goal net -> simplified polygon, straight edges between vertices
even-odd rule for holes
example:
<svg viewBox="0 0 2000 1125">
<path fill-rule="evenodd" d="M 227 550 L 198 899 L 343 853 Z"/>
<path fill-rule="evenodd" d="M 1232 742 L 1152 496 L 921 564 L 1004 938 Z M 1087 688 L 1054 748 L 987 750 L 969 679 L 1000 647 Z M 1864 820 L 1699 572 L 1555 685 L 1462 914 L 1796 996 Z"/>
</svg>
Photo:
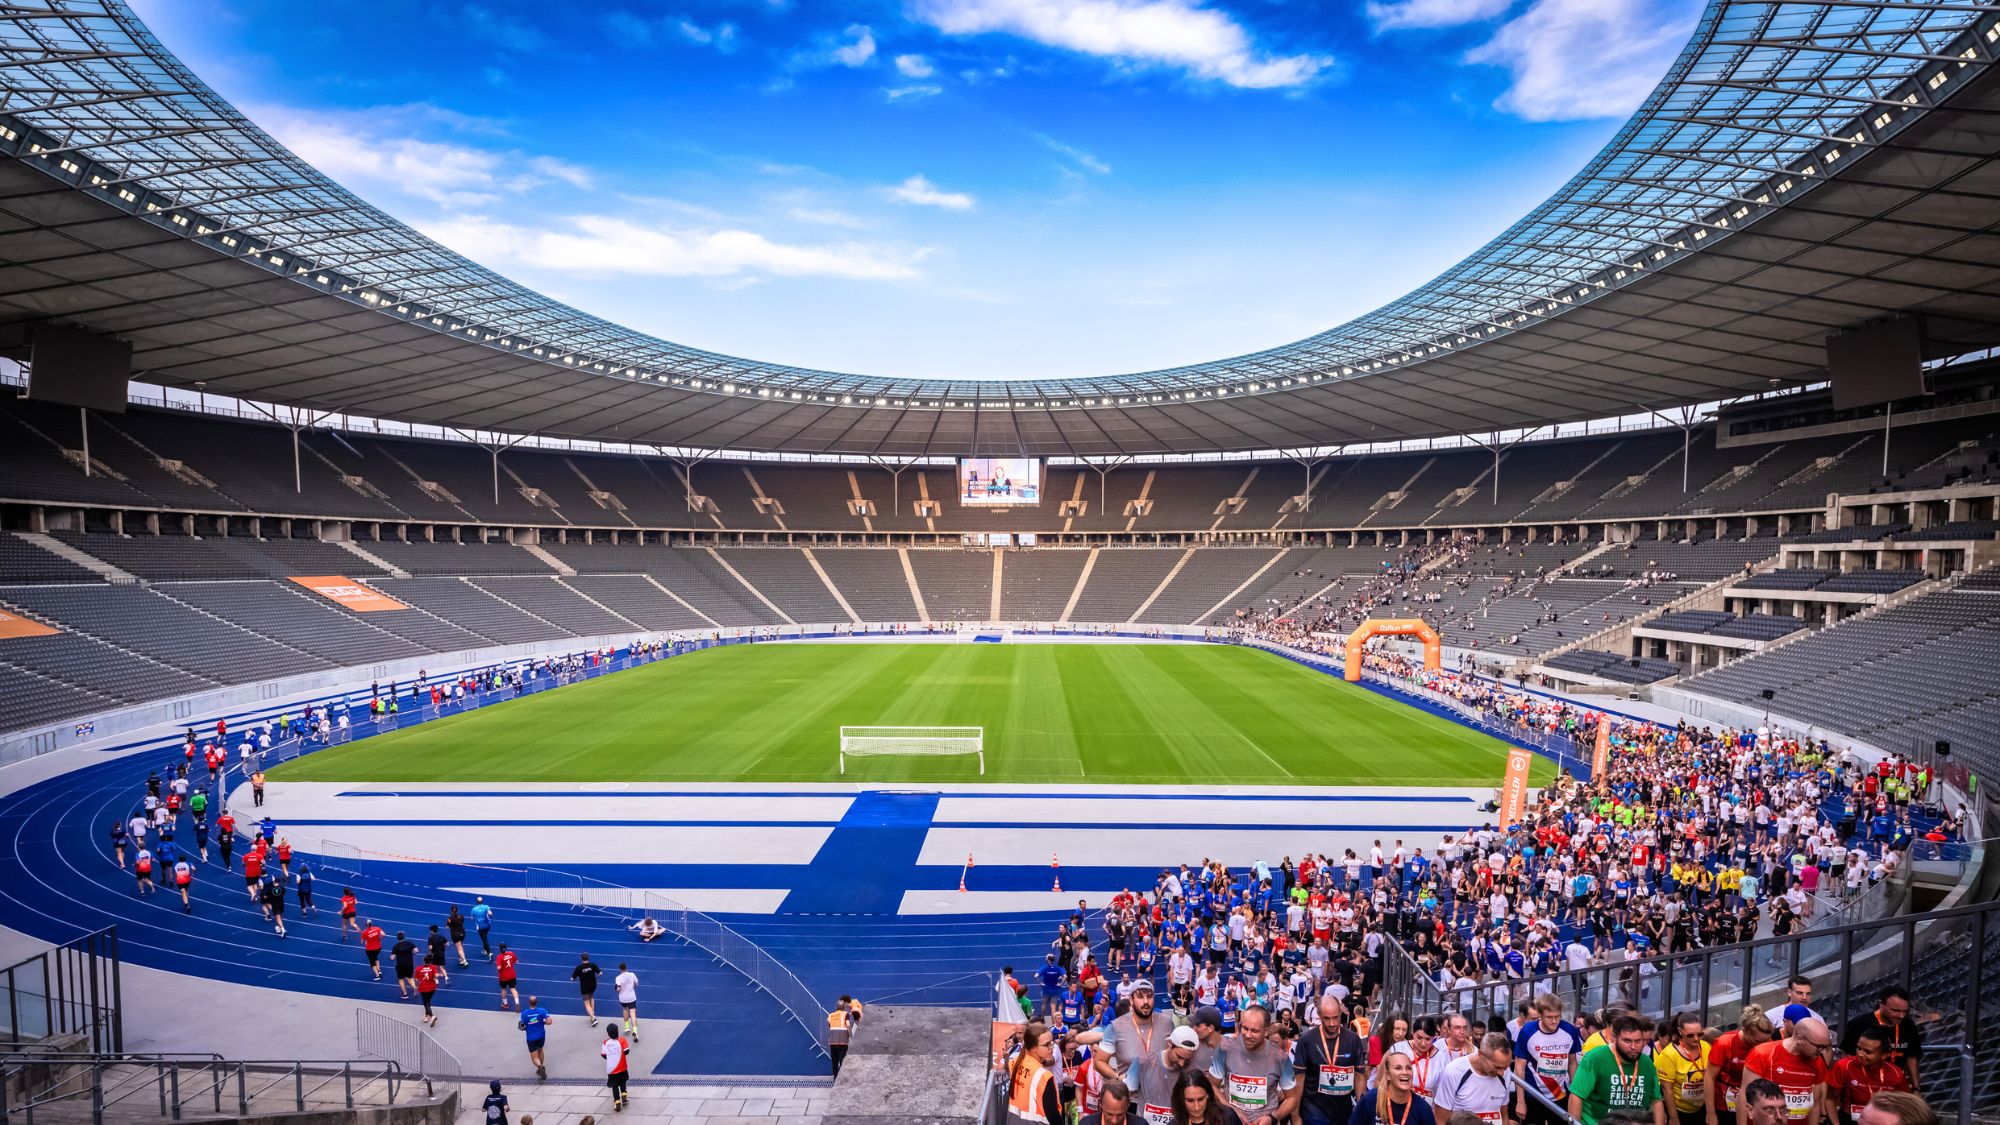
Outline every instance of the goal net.
<svg viewBox="0 0 2000 1125">
<path fill-rule="evenodd" d="M 984 772 L 983 727 L 842 726 L 840 730 L 840 772 L 844 774 L 848 757 L 897 756 L 938 756 L 973 755 L 977 757 L 980 775 Z"/>
</svg>

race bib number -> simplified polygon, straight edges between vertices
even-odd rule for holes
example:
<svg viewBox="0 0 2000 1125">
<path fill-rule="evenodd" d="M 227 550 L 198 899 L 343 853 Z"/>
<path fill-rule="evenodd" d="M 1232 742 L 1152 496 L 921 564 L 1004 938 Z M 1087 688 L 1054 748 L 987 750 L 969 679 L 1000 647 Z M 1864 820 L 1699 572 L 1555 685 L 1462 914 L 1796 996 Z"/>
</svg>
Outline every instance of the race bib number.
<svg viewBox="0 0 2000 1125">
<path fill-rule="evenodd" d="M 1503 1110 L 1496 1109 L 1494 1110 L 1477 1112 L 1477 1116 L 1487 1125 L 1502 1125 L 1504 1119 Z"/>
<path fill-rule="evenodd" d="M 1565 1054 L 1537 1053 L 1537 1068 L 1540 1074 L 1547 1078 L 1560 1079 L 1567 1078 L 1569 1073 L 1569 1056 Z"/>
<path fill-rule="evenodd" d="M 1258 1109 L 1265 1107 L 1268 1103 L 1268 1093 L 1269 1077 L 1242 1075 L 1232 1073 L 1228 1077 L 1228 1093 L 1231 1100 L 1240 1106 Z"/>
<path fill-rule="evenodd" d="M 1814 1104 L 1814 1092 L 1810 1089 L 1802 1091 L 1794 1091 L 1788 1090 L 1784 1091 L 1785 1103 L 1788 1117 L 1794 1120 L 1801 1120 L 1809 1116 Z"/>
<path fill-rule="evenodd" d="M 1329 1064 L 1322 1064 L 1319 1071 L 1319 1087 L 1321 1092 L 1337 1096 L 1352 1095 L 1355 1084 L 1355 1068 L 1350 1066 L 1337 1066 Z"/>
<path fill-rule="evenodd" d="M 1142 1115 L 1150 1125 L 1173 1125 L 1174 1118 L 1170 1107 L 1148 1104 L 1143 1107 Z"/>
</svg>

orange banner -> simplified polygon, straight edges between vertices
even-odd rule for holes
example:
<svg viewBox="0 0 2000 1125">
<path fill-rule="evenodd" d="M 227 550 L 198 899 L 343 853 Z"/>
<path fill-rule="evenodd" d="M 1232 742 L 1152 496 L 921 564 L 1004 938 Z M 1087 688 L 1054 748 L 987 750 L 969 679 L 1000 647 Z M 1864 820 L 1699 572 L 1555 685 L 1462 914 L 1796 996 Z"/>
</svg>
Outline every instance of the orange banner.
<svg viewBox="0 0 2000 1125">
<path fill-rule="evenodd" d="M 53 635 L 59 633 L 57 629 L 0 609 L 0 639 L 9 639 Z"/>
<path fill-rule="evenodd" d="M 1529 774 L 1532 757 L 1531 751 L 1517 747 L 1508 752 L 1498 812 L 1501 830 L 1505 830 L 1522 819 L 1526 811 Z"/>
<path fill-rule="evenodd" d="M 1592 783 L 1601 788 L 1608 785 L 1608 766 L 1610 742 L 1610 723 L 1609 714 L 1600 715 L 1592 763 Z"/>
<path fill-rule="evenodd" d="M 294 576 L 289 579 L 355 612 L 372 612 L 401 610 L 407 607 L 364 584 L 339 576 Z"/>
</svg>

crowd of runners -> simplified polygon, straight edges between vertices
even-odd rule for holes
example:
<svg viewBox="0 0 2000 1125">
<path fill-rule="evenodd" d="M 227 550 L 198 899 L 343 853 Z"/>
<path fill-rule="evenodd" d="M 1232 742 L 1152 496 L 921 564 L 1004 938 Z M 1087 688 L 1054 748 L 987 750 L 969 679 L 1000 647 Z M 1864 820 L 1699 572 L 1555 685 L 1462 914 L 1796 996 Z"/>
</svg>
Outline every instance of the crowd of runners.
<svg viewBox="0 0 2000 1125">
<path fill-rule="evenodd" d="M 1648 1018 L 1673 1006 L 1658 978 L 1661 957 L 1796 932 L 1890 878 L 1913 849 L 1949 847 L 1962 829 L 1929 769 L 1897 756 L 1873 762 L 1779 729 L 1669 726 L 1626 718 L 1387 654 L 1368 658 L 1371 670 L 1506 723 L 1589 747 L 1609 723 L 1610 770 L 1592 785 L 1563 773 L 1521 822 L 1504 829 L 1488 823 L 1428 844 L 1394 838 L 1336 856 L 1309 854 L 1238 871 L 1210 861 L 1162 870 L 1151 889 L 1118 894 L 1096 914 L 1080 903 L 1031 974 L 1006 971 L 1001 1004 L 1018 997 L 1025 1024 L 1009 1062 L 1009 1120 L 1038 1123 L 1065 1104 L 1105 1122 L 1140 1116 L 1157 1125 L 1263 1125 L 1295 1119 L 1309 1125 L 1432 1125 L 1467 1111 L 1486 1124 L 1550 1125 L 1559 1109 L 1588 1125 L 1629 1120 L 1664 1125 L 1912 1125 L 1935 1120 L 1914 1093 L 1923 1044 L 1905 992 L 1893 988 L 1839 1036 L 1812 1007 L 1811 980 L 1795 976 L 1779 1011 L 1744 1007 L 1734 1027 L 1707 1027 L 1693 1012 Z M 1390 940 L 1436 988 L 1434 1011 L 1365 1017 L 1379 1006 Z"/>
<path fill-rule="evenodd" d="M 232 735 L 226 720 L 218 720 L 206 739 L 189 730 L 179 751 L 148 775 L 128 814 L 120 814 L 109 827 L 112 859 L 135 879 L 135 894 L 142 898 L 162 893 L 177 897 L 182 913 L 194 914 L 196 882 L 242 877 L 246 895 L 279 940 L 289 937 L 287 923 L 335 926 L 339 943 L 354 942 L 368 979 L 386 984 L 393 979 L 398 1000 L 419 1002 L 425 1026 L 438 1027 L 441 993 L 454 988 L 452 970 L 472 967 L 467 941 L 477 939 L 477 956 L 489 965 L 500 1011 L 512 1013 L 538 1077 L 546 1079 L 548 1039 L 556 1019 L 535 995 L 520 995 L 520 954 L 495 937 L 496 910 L 477 895 L 465 910 L 453 902 L 423 932 L 389 931 L 369 917 L 352 886 L 341 886 L 334 918 L 322 920 L 315 863 L 295 848 L 273 817 L 256 812 L 264 805 L 265 759 L 296 741 L 325 741 L 348 721 L 328 707 L 306 706 L 295 716 L 287 713 Z M 603 1064 L 615 1111 L 626 1108 L 630 1049 L 639 1040 L 638 976 L 622 961 L 612 971 L 585 952 L 570 969 L 590 1029 L 601 1025 L 596 1003 L 601 982 L 608 975 L 619 1015 L 610 1021 L 596 1051 Z M 524 682 L 519 676 L 567 675 L 588 666 L 588 653 L 573 660 L 551 661 L 514 673 L 499 671 L 445 688 L 429 683 L 424 691 L 514 691 Z M 232 768 L 250 791 L 251 811 L 240 821 L 228 805 Z M 370 709 L 382 714 L 396 688 L 369 698 Z M 228 759 L 231 745 L 239 747 L 235 763 Z"/>
</svg>

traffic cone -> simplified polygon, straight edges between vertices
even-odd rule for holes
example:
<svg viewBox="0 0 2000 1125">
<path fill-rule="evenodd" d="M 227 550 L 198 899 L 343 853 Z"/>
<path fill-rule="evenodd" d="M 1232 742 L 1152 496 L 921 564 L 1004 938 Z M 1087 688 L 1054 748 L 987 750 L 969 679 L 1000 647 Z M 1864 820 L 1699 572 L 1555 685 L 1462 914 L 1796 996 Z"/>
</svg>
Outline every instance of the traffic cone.
<svg viewBox="0 0 2000 1125">
<path fill-rule="evenodd" d="M 961 872 L 958 890 L 962 894 L 967 892 L 966 883 L 967 872 L 973 864 L 973 857 L 971 853 L 968 853 L 968 858 Z"/>
<path fill-rule="evenodd" d="M 1052 852 L 1052 861 L 1051 865 L 1053 873 L 1053 882 L 1052 893 L 1062 893 L 1061 883 L 1060 885 L 1059 859 L 1056 853 Z"/>
</svg>

